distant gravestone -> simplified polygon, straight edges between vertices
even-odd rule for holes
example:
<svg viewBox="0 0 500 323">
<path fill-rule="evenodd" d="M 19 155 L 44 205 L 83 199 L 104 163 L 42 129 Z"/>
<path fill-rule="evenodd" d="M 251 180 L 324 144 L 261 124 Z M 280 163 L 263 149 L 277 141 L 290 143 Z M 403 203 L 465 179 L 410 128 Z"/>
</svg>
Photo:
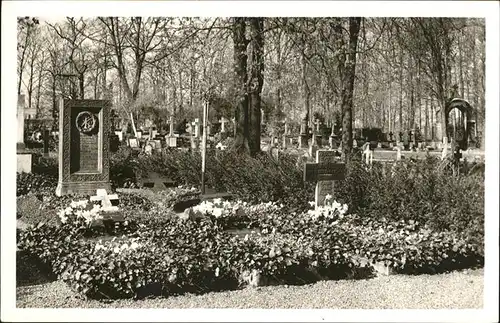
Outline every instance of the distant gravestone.
<svg viewBox="0 0 500 323">
<path fill-rule="evenodd" d="M 149 155 L 152 155 L 153 149 L 153 145 L 150 143 L 148 143 L 144 148 L 144 152 Z"/>
<path fill-rule="evenodd" d="M 107 100 L 71 100 L 61 99 L 59 115 L 59 130 L 60 134 L 59 143 L 59 177 L 56 195 L 77 194 L 90 194 L 98 189 L 110 190 L 109 173 L 109 142 L 110 122 L 109 115 L 111 103 Z"/>
<path fill-rule="evenodd" d="M 139 144 L 137 138 L 129 138 L 128 140 L 129 142 L 129 146 L 133 149 L 139 148 Z"/>
<path fill-rule="evenodd" d="M 174 121 L 172 115 L 169 119 L 169 133 L 167 137 L 166 136 L 167 146 L 173 148 L 177 147 L 177 138 L 174 134 Z"/>
<path fill-rule="evenodd" d="M 16 146 L 17 150 L 17 172 L 22 172 L 31 173 L 32 169 L 32 154 L 25 151 L 24 134 L 24 125 L 25 99 L 24 95 L 18 95 L 17 112 L 17 142 Z"/>
<path fill-rule="evenodd" d="M 49 156 L 49 140 L 50 136 L 49 129 L 44 129 L 43 138 L 44 152 L 44 156 L 47 157 Z"/>
<path fill-rule="evenodd" d="M 115 131 L 115 135 L 117 135 L 120 142 L 124 141 L 123 140 L 123 132 L 121 131 Z"/>
<path fill-rule="evenodd" d="M 334 181 L 339 180 L 344 180 L 346 170 L 345 163 L 339 161 L 339 153 L 334 150 L 318 150 L 316 153 L 316 163 L 304 163 L 304 181 L 308 181 L 317 182 L 315 192 L 315 203 L 316 207 L 324 205 L 325 201 L 326 195 L 334 193 Z"/>
</svg>

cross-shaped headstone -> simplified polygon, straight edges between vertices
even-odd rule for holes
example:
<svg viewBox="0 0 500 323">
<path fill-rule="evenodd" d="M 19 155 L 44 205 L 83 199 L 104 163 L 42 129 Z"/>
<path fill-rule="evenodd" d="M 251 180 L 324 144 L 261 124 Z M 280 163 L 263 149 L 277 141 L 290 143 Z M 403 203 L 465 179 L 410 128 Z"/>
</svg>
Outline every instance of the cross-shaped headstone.
<svg viewBox="0 0 500 323">
<path fill-rule="evenodd" d="M 319 119 L 316 119 L 314 123 L 314 124 L 316 127 L 315 131 L 317 135 L 318 133 L 319 135 L 320 129 L 320 127 L 321 123 Z"/>
<path fill-rule="evenodd" d="M 222 133 L 226 131 L 225 128 L 225 122 L 227 122 L 227 121 L 223 116 L 219 121 L 221 124 L 221 128 L 220 132 L 222 132 Z"/>
<path fill-rule="evenodd" d="M 318 150 L 316 153 L 316 163 L 304 163 L 304 181 L 317 182 L 315 193 L 315 203 L 316 207 L 324 205 L 326 195 L 334 193 L 334 181 L 339 180 L 344 180 L 346 171 L 345 163 L 338 161 L 339 157 L 339 152 L 332 150 Z"/>
<path fill-rule="evenodd" d="M 192 122 L 192 124 L 194 127 L 194 137 L 198 138 L 200 135 L 200 123 L 199 118 L 195 118 L 194 122 Z"/>
<path fill-rule="evenodd" d="M 172 137 L 174 136 L 174 121 L 172 116 L 170 116 L 169 119 L 169 136 Z"/>
<path fill-rule="evenodd" d="M 163 190 L 169 187 L 175 187 L 176 183 L 173 181 L 164 177 L 164 176 L 155 172 L 150 172 L 147 177 L 143 178 L 142 181 L 142 186 L 148 188 L 150 188 L 157 191 L 159 190 Z"/>
<path fill-rule="evenodd" d="M 116 204 L 118 204 L 118 196 L 119 195 L 115 194 L 108 195 L 105 189 L 97 189 L 96 196 L 94 196 L 90 197 L 90 201 L 99 201 L 101 205 L 104 212 L 115 212 L 119 210 Z M 115 205 L 113 205 L 113 202 L 115 202 Z"/>
<path fill-rule="evenodd" d="M 364 157 L 365 163 L 365 164 L 370 165 L 373 163 L 373 153 L 370 149 L 370 144 L 371 143 L 367 142 L 362 146 L 362 156 Z"/>
</svg>

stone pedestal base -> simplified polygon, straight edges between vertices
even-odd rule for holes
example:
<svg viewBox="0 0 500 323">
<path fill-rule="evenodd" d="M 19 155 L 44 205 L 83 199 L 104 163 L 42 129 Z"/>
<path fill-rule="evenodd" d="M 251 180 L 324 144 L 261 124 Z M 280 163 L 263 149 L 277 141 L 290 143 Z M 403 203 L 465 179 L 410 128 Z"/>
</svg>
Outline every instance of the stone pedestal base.
<svg viewBox="0 0 500 323">
<path fill-rule="evenodd" d="M 299 148 L 307 148 L 308 146 L 308 135 L 306 134 L 300 134 L 299 139 Z"/>
<path fill-rule="evenodd" d="M 168 136 L 169 137 L 166 137 L 167 146 L 169 147 L 173 147 L 173 148 L 177 147 L 177 137 L 173 136 L 172 137 Z"/>
<path fill-rule="evenodd" d="M 100 181 L 97 182 L 59 182 L 56 191 L 56 195 L 59 196 L 71 194 L 86 195 L 94 195 L 98 189 L 104 189 L 108 192 L 112 191 L 111 190 L 110 182 Z"/>
<path fill-rule="evenodd" d="M 17 155 L 17 172 L 20 173 L 24 172 L 27 173 L 31 173 L 32 169 L 32 155 L 29 153 L 24 153 L 18 152 Z"/>
<path fill-rule="evenodd" d="M 192 136 L 191 141 L 191 149 L 193 149 L 194 150 L 199 148 L 199 139 L 195 137 L 193 138 Z"/>
</svg>

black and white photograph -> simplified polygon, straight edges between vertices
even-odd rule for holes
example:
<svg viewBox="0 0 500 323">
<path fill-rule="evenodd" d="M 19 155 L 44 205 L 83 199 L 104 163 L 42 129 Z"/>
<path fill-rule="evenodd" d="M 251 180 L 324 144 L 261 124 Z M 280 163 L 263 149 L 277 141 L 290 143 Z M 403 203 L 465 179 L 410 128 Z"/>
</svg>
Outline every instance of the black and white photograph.
<svg viewBox="0 0 500 323">
<path fill-rule="evenodd" d="M 3 1 L 2 5 L 2 321 L 338 321 L 498 321 L 498 290 L 499 5 L 492 1 L 457 2 L 351 1 L 142 1 Z"/>
</svg>

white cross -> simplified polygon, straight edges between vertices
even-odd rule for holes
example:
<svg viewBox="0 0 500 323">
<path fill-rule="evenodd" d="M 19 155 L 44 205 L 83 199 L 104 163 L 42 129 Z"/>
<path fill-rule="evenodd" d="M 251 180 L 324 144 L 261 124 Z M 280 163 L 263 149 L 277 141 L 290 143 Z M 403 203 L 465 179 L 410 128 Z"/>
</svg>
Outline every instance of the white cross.
<svg viewBox="0 0 500 323">
<path fill-rule="evenodd" d="M 90 201 L 99 201 L 101 202 L 102 210 L 105 212 L 109 212 L 118 211 L 118 207 L 117 206 L 113 206 L 111 202 L 111 199 L 118 199 L 118 195 L 116 194 L 107 195 L 107 193 L 105 189 L 97 189 L 97 191 L 96 196 L 94 196 L 90 197 Z"/>
<path fill-rule="evenodd" d="M 195 131 L 194 136 L 198 138 L 199 137 L 200 129 L 200 123 L 199 118 L 195 118 L 194 122 L 192 122 L 192 124 L 195 128 Z"/>
<path fill-rule="evenodd" d="M 218 121 L 221 122 L 221 128 L 220 132 L 225 132 L 225 123 L 227 120 L 223 117 Z"/>
</svg>

